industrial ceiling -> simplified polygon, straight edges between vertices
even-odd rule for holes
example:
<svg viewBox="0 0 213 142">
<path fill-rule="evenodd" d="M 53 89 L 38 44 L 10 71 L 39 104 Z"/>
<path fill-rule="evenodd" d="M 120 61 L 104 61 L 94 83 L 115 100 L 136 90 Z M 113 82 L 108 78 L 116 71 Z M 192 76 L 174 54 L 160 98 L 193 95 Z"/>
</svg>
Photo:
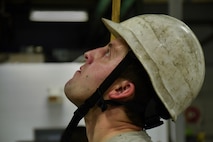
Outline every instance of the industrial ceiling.
<svg viewBox="0 0 213 142">
<path fill-rule="evenodd" d="M 111 0 L 1 0 L 0 7 L 0 53 L 25 52 L 30 47 L 42 47 L 45 57 L 45 62 L 61 62 L 72 61 L 86 50 L 104 45 L 109 39 L 109 34 L 101 22 L 102 17 L 110 19 L 111 17 Z M 187 23 L 193 26 L 212 26 L 213 20 L 213 10 L 213 1 L 209 0 L 185 0 L 183 3 L 183 20 Z M 34 22 L 29 20 L 29 14 L 33 9 L 52 10 L 84 10 L 88 12 L 89 16 L 89 20 L 86 22 Z M 164 0 L 121 0 L 121 21 L 133 16 L 146 13 L 159 13 L 168 14 L 168 1 Z M 213 34 L 209 33 L 207 36 L 200 36 L 202 44 L 207 44 L 212 40 Z"/>
</svg>

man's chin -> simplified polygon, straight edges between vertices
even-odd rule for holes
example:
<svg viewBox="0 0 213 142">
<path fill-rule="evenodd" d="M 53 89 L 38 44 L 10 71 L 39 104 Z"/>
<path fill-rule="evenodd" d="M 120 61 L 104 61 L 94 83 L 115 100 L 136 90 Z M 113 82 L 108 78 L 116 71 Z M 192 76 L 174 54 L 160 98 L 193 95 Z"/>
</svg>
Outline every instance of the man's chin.
<svg viewBox="0 0 213 142">
<path fill-rule="evenodd" d="M 77 100 L 73 98 L 67 96 L 67 97 L 71 103 L 72 103 L 77 107 L 81 106 L 84 102 L 79 100 Z"/>
</svg>

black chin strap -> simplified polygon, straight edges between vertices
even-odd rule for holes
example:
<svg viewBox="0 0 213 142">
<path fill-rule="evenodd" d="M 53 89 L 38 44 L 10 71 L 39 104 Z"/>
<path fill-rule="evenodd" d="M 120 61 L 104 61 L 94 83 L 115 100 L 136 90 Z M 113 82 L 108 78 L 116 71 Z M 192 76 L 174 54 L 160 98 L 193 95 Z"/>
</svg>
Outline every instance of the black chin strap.
<svg viewBox="0 0 213 142">
<path fill-rule="evenodd" d="M 125 57 L 111 73 L 103 82 L 91 97 L 86 100 L 85 103 L 80 106 L 74 113 L 74 115 L 71 120 L 61 137 L 61 142 L 69 142 L 71 141 L 71 137 L 73 132 L 76 128 L 80 120 L 88 113 L 89 109 L 97 105 L 100 107 L 101 107 L 102 111 L 105 111 L 107 108 L 107 103 L 104 101 L 102 96 L 104 93 L 110 86 L 118 77 L 123 70 L 124 70 L 126 66 L 132 62 L 132 55 L 133 55 L 132 51 L 129 51 Z"/>
</svg>

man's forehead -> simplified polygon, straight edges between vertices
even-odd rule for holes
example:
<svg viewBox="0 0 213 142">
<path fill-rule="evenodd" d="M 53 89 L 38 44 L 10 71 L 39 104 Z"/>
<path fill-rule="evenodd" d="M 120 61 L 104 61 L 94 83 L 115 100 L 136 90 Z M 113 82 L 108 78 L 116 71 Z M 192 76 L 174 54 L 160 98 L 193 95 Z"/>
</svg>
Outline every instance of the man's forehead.
<svg viewBox="0 0 213 142">
<path fill-rule="evenodd" d="M 109 42 L 108 45 L 110 47 L 114 46 L 115 45 L 122 45 L 129 48 L 129 46 L 126 41 L 122 38 L 118 37 L 120 38 L 116 38 L 116 39 Z"/>
</svg>

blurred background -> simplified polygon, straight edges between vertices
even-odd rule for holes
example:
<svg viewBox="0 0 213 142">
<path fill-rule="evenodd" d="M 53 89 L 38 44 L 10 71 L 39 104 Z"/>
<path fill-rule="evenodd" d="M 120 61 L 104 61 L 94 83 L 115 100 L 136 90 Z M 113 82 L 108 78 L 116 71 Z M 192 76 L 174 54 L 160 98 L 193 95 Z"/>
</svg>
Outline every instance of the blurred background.
<svg viewBox="0 0 213 142">
<path fill-rule="evenodd" d="M 49 139 L 57 141 L 57 137 L 68 123 L 75 108 L 64 96 L 63 91 L 63 87 L 66 82 L 79 67 L 82 61 L 81 56 L 85 51 L 102 46 L 109 41 L 110 34 L 101 21 L 101 17 L 111 19 L 112 4 L 112 0 L 0 0 L 0 127 L 0 141 L 5 142 L 44 140 Z M 213 102 L 212 104 L 213 96 L 213 56 L 213 0 L 121 0 L 121 8 L 120 19 L 121 21 L 137 15 L 150 13 L 163 14 L 168 14 L 184 21 L 194 32 L 197 36 L 203 48 L 206 61 L 206 78 L 202 89 L 199 96 L 187 110 L 180 117 L 176 125 L 171 122 L 166 122 L 166 126 L 160 130 L 154 132 L 150 132 L 154 137 L 154 141 L 171 142 L 213 142 Z M 80 125 L 84 125 L 83 121 Z"/>
</svg>

